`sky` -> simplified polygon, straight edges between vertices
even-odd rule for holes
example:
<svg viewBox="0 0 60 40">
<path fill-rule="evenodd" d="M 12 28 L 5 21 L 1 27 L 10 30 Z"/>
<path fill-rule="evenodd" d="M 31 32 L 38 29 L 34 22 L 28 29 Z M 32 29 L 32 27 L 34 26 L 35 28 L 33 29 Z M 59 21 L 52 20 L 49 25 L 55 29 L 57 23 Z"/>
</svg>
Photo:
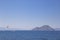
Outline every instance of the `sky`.
<svg viewBox="0 0 60 40">
<path fill-rule="evenodd" d="M 31 29 L 35 27 L 40 27 L 44 25 L 49 25 L 53 28 L 60 28 L 60 0 L 0 0 L 0 27 L 4 27 L 9 26 L 10 28 L 14 28 L 27 29 Z"/>
</svg>

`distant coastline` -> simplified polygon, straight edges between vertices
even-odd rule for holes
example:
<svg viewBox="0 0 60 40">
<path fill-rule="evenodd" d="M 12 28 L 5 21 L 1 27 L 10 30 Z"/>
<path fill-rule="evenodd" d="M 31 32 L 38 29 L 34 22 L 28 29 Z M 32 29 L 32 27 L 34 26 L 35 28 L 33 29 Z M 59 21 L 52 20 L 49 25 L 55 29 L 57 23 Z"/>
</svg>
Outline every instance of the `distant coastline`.
<svg viewBox="0 0 60 40">
<path fill-rule="evenodd" d="M 0 27 L 0 31 L 60 31 L 60 28 L 56 28 L 56 29 L 53 28 L 48 25 L 44 25 L 40 27 L 36 27 L 30 30 L 23 30 L 15 28 L 6 28 Z"/>
</svg>

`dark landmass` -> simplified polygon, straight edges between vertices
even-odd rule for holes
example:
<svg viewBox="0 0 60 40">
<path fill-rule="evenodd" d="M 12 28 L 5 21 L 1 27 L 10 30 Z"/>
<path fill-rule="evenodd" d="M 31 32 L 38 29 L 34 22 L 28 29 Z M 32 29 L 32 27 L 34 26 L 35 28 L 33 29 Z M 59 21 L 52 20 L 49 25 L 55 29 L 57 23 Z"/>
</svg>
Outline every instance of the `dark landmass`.
<svg viewBox="0 0 60 40">
<path fill-rule="evenodd" d="M 37 27 L 31 30 L 33 30 L 44 31 L 54 31 L 56 30 L 52 28 L 48 25 L 43 25 L 45 26 Z"/>
</svg>

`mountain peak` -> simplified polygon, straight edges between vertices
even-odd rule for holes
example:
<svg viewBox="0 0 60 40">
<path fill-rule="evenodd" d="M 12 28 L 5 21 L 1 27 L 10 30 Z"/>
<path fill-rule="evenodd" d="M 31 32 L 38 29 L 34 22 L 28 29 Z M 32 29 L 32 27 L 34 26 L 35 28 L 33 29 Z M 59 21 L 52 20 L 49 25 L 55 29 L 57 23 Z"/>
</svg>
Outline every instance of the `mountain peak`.
<svg viewBox="0 0 60 40">
<path fill-rule="evenodd" d="M 45 31 L 53 31 L 55 30 L 48 25 L 42 25 L 44 26 L 34 28 L 33 30 Z"/>
</svg>

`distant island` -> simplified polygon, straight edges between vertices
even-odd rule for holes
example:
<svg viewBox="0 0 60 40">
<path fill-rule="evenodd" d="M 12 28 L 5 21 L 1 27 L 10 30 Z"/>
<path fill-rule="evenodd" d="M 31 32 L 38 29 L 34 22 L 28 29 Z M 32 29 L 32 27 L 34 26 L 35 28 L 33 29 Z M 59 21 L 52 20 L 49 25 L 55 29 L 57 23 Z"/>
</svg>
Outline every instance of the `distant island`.
<svg viewBox="0 0 60 40">
<path fill-rule="evenodd" d="M 52 27 L 48 25 L 44 25 L 40 27 L 36 27 L 32 29 L 28 29 L 30 30 L 33 31 L 60 31 L 60 28 L 52 28 Z M 6 31 L 7 30 L 12 31 L 21 30 L 21 28 L 12 28 L 4 27 L 0 27 L 0 31 Z"/>
<path fill-rule="evenodd" d="M 40 31 L 55 31 L 55 29 L 54 29 L 48 25 L 44 25 L 40 27 L 36 27 L 31 30 L 34 30 L 37 31 L 35 30 Z"/>
</svg>

